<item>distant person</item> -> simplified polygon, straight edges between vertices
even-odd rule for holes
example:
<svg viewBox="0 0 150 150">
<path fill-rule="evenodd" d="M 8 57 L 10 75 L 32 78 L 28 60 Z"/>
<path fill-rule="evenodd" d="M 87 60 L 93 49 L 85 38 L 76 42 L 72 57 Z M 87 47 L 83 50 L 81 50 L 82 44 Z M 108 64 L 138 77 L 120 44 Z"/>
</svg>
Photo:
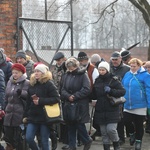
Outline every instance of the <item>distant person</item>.
<svg viewBox="0 0 150 150">
<path fill-rule="evenodd" d="M 31 58 L 27 56 L 25 51 L 21 50 L 19 50 L 16 54 L 15 58 L 16 56 L 16 62 L 21 64 L 25 66 L 26 69 L 27 79 L 30 79 L 30 77 L 33 72 L 34 67 L 34 63 L 31 59 Z"/>
<path fill-rule="evenodd" d="M 12 66 L 12 62 L 10 60 L 8 61 L 7 57 L 4 53 L 4 49 L 0 48 L 0 70 L 1 68 L 4 73 L 5 77 L 5 81 L 6 85 L 9 79 L 12 74 L 11 68 Z"/>
<path fill-rule="evenodd" d="M 93 54 L 90 58 L 91 63 L 97 68 L 98 68 L 99 63 L 103 61 L 106 61 L 102 58 L 101 57 L 99 54 Z"/>
</svg>

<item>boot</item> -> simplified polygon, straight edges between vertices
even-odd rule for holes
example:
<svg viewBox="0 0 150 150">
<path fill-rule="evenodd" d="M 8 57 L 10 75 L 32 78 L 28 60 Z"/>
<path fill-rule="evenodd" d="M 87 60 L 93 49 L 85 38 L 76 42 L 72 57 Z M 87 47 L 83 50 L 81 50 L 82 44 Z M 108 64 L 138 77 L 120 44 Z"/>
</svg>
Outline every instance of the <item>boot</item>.
<svg viewBox="0 0 150 150">
<path fill-rule="evenodd" d="M 135 150 L 141 150 L 141 146 L 142 144 L 141 140 L 136 140 L 135 143 Z"/>
<path fill-rule="evenodd" d="M 110 150 L 110 144 L 103 144 L 104 150 Z"/>
<path fill-rule="evenodd" d="M 130 139 L 129 139 L 131 147 L 132 146 L 133 146 L 135 142 L 135 133 L 129 133 Z"/>
<path fill-rule="evenodd" d="M 52 144 L 52 150 L 56 150 L 57 148 L 57 133 L 53 130 L 50 131 L 50 136 Z"/>
<path fill-rule="evenodd" d="M 120 150 L 120 148 L 119 141 L 115 142 L 113 142 L 113 144 L 114 150 Z"/>
</svg>

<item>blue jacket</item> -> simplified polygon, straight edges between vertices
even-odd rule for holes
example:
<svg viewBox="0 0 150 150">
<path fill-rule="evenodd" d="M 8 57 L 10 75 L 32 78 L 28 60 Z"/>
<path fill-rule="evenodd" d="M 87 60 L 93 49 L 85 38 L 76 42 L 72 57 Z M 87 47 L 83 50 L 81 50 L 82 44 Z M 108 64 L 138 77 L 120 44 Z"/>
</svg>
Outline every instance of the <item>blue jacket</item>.
<svg viewBox="0 0 150 150">
<path fill-rule="evenodd" d="M 124 105 L 124 108 L 129 110 L 133 109 L 142 108 L 146 108 L 146 107 L 150 108 L 150 74 L 148 74 L 146 70 L 142 67 L 140 67 L 140 68 L 135 75 L 129 71 L 126 73 L 122 81 L 123 85 L 126 90 L 126 93 L 124 97 L 126 98 L 126 101 Z"/>
</svg>

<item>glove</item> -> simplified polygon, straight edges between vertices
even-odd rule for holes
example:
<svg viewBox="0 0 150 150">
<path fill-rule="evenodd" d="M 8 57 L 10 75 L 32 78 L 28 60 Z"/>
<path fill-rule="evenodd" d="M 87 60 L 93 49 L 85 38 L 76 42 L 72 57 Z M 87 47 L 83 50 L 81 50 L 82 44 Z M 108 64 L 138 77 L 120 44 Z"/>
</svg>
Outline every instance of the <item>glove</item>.
<svg viewBox="0 0 150 150">
<path fill-rule="evenodd" d="M 0 110 L 0 121 L 5 115 L 5 114 L 4 110 Z"/>
<path fill-rule="evenodd" d="M 150 108 L 147 108 L 147 113 L 149 117 L 150 115 Z"/>
<path fill-rule="evenodd" d="M 18 91 L 16 91 L 19 97 L 21 94 L 22 90 L 18 89 L 16 90 Z"/>
<path fill-rule="evenodd" d="M 110 92 L 111 88 L 109 86 L 105 86 L 104 89 L 105 92 L 108 93 Z"/>
</svg>

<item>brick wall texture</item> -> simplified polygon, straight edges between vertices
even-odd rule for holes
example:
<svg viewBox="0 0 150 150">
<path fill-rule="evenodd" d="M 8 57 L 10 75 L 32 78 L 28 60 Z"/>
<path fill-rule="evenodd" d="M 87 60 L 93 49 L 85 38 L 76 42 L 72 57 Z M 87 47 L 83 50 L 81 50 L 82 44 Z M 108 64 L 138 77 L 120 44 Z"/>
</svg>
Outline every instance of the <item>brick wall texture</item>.
<svg viewBox="0 0 150 150">
<path fill-rule="evenodd" d="M 5 53 L 10 57 L 13 58 L 15 54 L 17 49 L 16 44 L 16 42 L 15 35 L 17 31 L 17 0 L 0 0 L 0 47 L 4 48 L 5 49 Z M 21 2 L 18 3 L 21 4 Z"/>
</svg>

